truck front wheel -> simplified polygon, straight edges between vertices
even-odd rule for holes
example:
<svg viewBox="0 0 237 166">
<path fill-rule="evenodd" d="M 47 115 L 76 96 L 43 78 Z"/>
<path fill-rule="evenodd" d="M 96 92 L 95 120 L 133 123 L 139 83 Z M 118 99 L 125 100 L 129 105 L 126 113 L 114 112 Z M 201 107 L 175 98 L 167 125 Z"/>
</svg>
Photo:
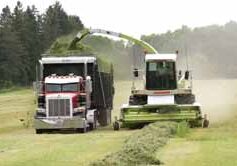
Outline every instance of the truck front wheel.
<svg viewBox="0 0 237 166">
<path fill-rule="evenodd" d="M 97 127 L 97 118 L 98 117 L 94 116 L 94 122 L 93 123 L 89 123 L 89 129 L 90 131 L 96 129 Z"/>
<path fill-rule="evenodd" d="M 42 134 L 43 133 L 43 129 L 37 129 L 35 130 L 36 134 Z"/>
<path fill-rule="evenodd" d="M 82 128 L 78 128 L 75 130 L 79 133 L 86 133 L 87 131 L 87 127 L 85 126 Z"/>
</svg>

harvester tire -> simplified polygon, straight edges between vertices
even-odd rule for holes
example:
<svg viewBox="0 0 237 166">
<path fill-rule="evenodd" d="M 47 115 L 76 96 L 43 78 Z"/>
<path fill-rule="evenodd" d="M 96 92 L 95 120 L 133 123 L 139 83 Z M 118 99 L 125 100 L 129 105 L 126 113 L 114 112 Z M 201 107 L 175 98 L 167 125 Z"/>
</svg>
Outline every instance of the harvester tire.
<svg viewBox="0 0 237 166">
<path fill-rule="evenodd" d="M 184 95 L 179 95 L 175 96 L 175 100 L 177 104 L 193 104 L 195 101 L 195 95 L 191 94 L 182 94 Z"/>
<path fill-rule="evenodd" d="M 116 121 L 113 123 L 113 127 L 115 131 L 118 131 L 120 129 L 120 125 L 118 121 Z"/>
<path fill-rule="evenodd" d="M 209 120 L 205 119 L 204 118 L 203 124 L 203 128 L 208 128 L 209 124 Z"/>
<path fill-rule="evenodd" d="M 143 105 L 147 104 L 147 96 L 141 95 L 133 95 L 129 97 L 129 105 Z"/>
</svg>

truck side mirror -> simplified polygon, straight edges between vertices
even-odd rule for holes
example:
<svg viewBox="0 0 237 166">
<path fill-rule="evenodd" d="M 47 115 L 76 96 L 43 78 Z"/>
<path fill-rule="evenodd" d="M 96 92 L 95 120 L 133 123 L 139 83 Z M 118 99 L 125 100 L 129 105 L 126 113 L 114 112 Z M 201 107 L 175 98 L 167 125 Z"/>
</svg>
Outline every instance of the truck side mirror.
<svg viewBox="0 0 237 166">
<path fill-rule="evenodd" d="M 188 80 L 189 78 L 189 71 L 185 71 L 185 80 Z"/>
<path fill-rule="evenodd" d="M 134 77 L 138 77 L 139 75 L 137 67 L 136 69 L 135 67 L 133 73 Z"/>
</svg>

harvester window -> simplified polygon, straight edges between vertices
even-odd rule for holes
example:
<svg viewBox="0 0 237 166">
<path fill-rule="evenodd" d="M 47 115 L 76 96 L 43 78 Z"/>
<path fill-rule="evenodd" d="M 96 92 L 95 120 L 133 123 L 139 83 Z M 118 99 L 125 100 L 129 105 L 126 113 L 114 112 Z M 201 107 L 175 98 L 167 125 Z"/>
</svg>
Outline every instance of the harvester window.
<svg viewBox="0 0 237 166">
<path fill-rule="evenodd" d="M 157 69 L 157 63 L 155 62 L 151 62 L 149 65 L 149 71 L 156 71 Z"/>
<path fill-rule="evenodd" d="M 171 61 L 154 61 L 150 62 L 147 62 L 146 79 L 146 89 L 151 90 L 169 90 L 176 89 L 177 83 L 176 85 L 175 67 L 175 63 Z"/>
</svg>

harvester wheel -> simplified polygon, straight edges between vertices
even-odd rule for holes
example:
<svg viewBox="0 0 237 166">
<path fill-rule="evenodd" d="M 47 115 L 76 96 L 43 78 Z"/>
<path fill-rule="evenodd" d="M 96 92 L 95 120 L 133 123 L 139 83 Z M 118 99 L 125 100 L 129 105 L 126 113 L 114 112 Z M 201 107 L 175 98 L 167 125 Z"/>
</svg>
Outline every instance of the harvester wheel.
<svg viewBox="0 0 237 166">
<path fill-rule="evenodd" d="M 204 118 L 203 124 L 203 128 L 208 128 L 209 124 L 209 120 L 205 119 Z"/>
<path fill-rule="evenodd" d="M 147 96 L 143 95 L 133 95 L 129 97 L 129 105 L 143 105 L 147 104 Z"/>
<path fill-rule="evenodd" d="M 118 121 L 116 121 L 113 123 L 113 127 L 115 131 L 118 131 L 120 129 L 120 125 Z"/>
<path fill-rule="evenodd" d="M 195 101 L 195 95 L 191 94 L 185 94 L 181 95 L 176 95 L 175 98 L 177 104 L 193 104 Z"/>
</svg>

